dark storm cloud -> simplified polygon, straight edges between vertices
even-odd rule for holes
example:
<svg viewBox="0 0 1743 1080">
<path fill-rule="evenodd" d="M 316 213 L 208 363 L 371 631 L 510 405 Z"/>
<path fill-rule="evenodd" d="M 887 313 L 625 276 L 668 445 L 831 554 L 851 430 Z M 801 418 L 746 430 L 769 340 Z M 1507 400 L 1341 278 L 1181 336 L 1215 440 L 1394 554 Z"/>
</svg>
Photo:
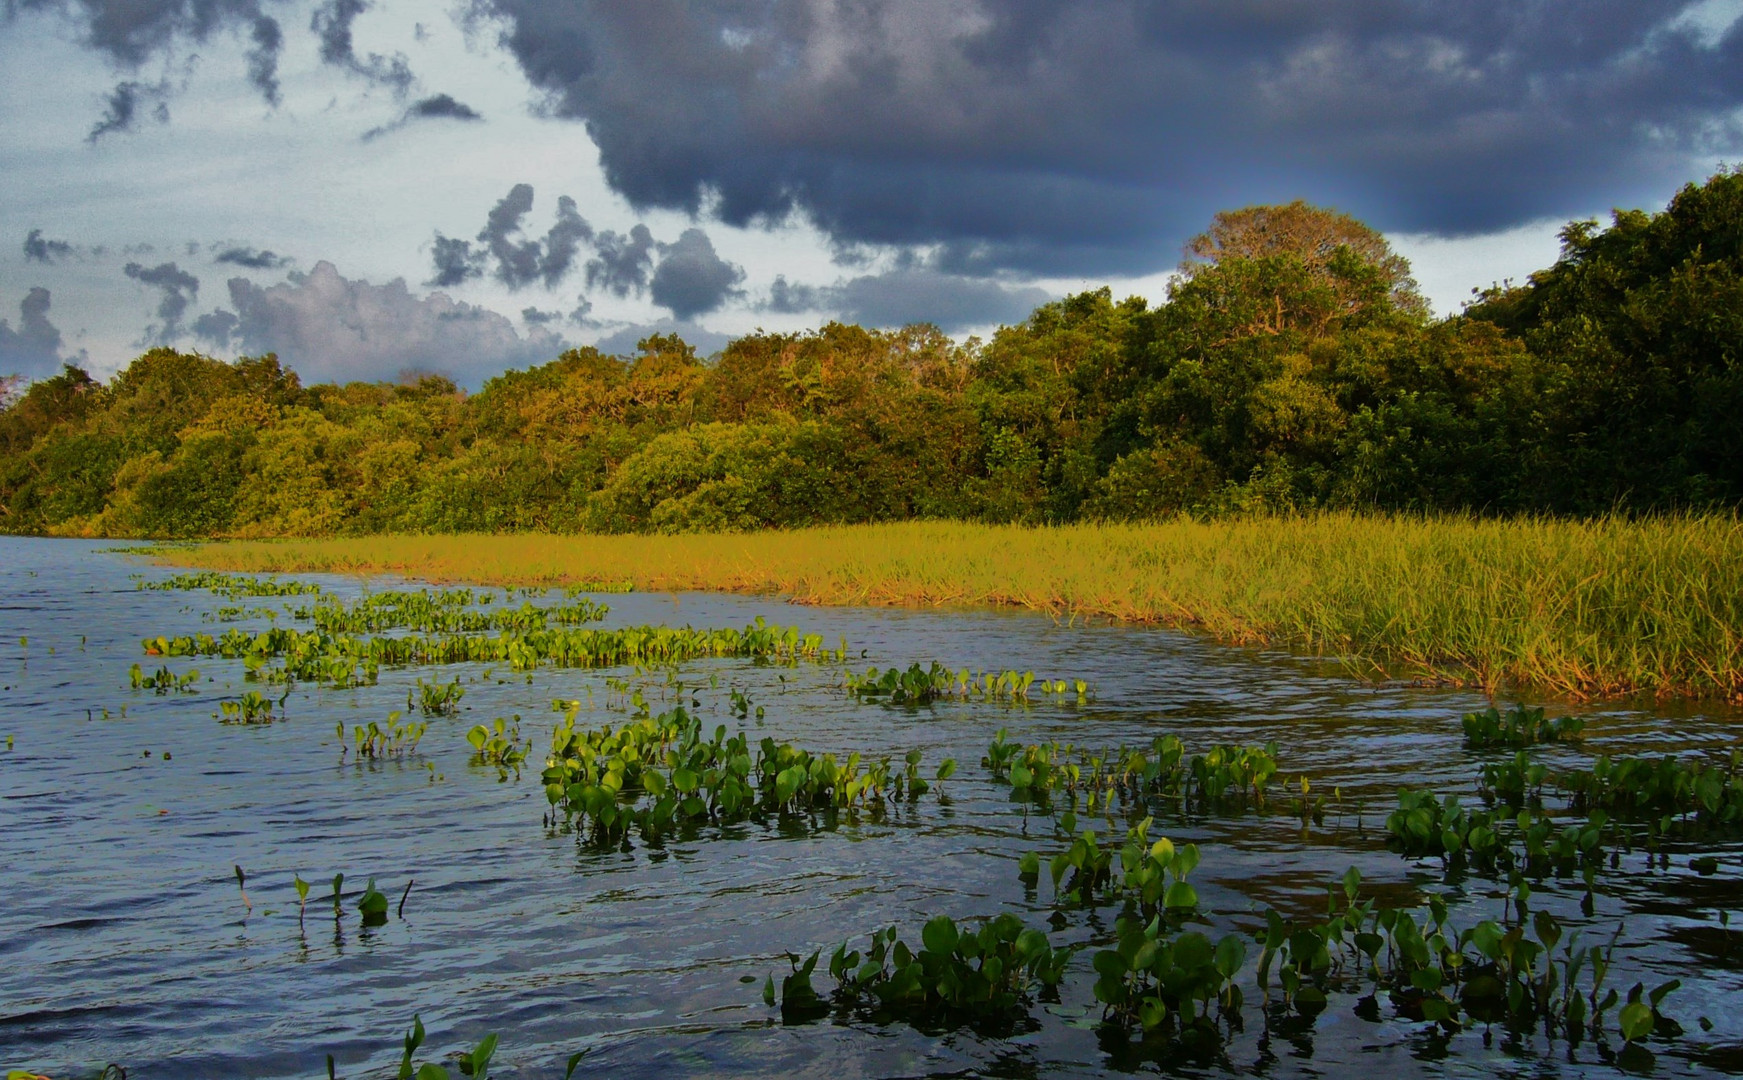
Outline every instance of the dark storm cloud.
<svg viewBox="0 0 1743 1080">
<path fill-rule="evenodd" d="M 484 229 L 478 234 L 477 240 L 483 247 L 484 257 L 496 263 L 495 276 L 512 290 L 538 278 L 542 249 L 539 241 L 521 238 L 521 223 L 533 206 L 534 188 L 528 183 L 515 184 L 489 212 Z"/>
<path fill-rule="evenodd" d="M 283 33 L 276 20 L 265 16 L 255 16 L 249 35 L 254 46 L 246 54 L 249 81 L 258 89 L 269 104 L 277 105 L 281 99 L 277 75 L 278 61 L 283 42 Z"/>
<path fill-rule="evenodd" d="M 214 258 L 215 263 L 233 265 L 249 269 L 264 270 L 280 269 L 289 265 L 292 260 L 268 250 L 257 250 L 248 246 L 234 246 L 224 248 Z"/>
<path fill-rule="evenodd" d="M 284 37 L 277 21 L 263 12 L 257 0 L 13 0 L 6 5 L 8 15 L 17 10 L 56 13 L 77 27 L 86 46 L 106 56 L 117 67 L 135 71 L 149 60 L 187 46 L 204 44 L 218 31 L 237 31 L 250 42 L 245 55 L 249 80 L 269 104 L 277 104 L 279 97 L 277 67 Z M 108 132 L 130 130 L 132 111 L 126 103 L 137 104 L 138 84 L 122 83 L 111 97 L 109 113 L 93 132 L 93 138 Z M 131 85 L 132 94 L 122 94 Z"/>
<path fill-rule="evenodd" d="M 481 276 L 483 271 L 468 241 L 457 238 L 448 238 L 437 233 L 432 245 L 432 256 L 434 267 L 434 275 L 426 284 L 438 287 L 454 287 L 469 279 Z"/>
<path fill-rule="evenodd" d="M 151 109 L 151 115 L 159 123 L 167 122 L 169 116 L 166 98 L 168 88 L 161 84 L 155 86 L 132 81 L 118 83 L 106 99 L 104 113 L 87 133 L 87 141 L 94 144 L 108 134 L 135 131 L 141 110 L 149 102 L 155 102 Z"/>
<path fill-rule="evenodd" d="M 408 110 L 407 117 L 428 118 L 448 118 L 466 121 L 482 120 L 482 115 L 469 106 L 455 99 L 446 92 L 416 101 Z"/>
<path fill-rule="evenodd" d="M 27 236 L 22 247 L 26 260 L 47 263 L 72 256 L 75 252 L 72 244 L 66 241 L 44 238 L 41 228 L 32 228 Z"/>
<path fill-rule="evenodd" d="M 535 193 L 531 184 L 517 184 L 489 211 L 485 225 L 476 238 L 478 246 L 437 233 L 431 250 L 435 273 L 428 285 L 452 286 L 482 275 L 493 265 L 492 276 L 513 290 L 541 281 L 548 288 L 554 288 L 571 272 L 581 245 L 593 239 L 593 229 L 580 215 L 572 197 L 559 196 L 555 220 L 543 239 L 526 237 L 522 225 L 533 206 Z"/>
<path fill-rule="evenodd" d="M 639 295 L 646 290 L 652 269 L 655 242 L 646 225 L 636 224 L 627 235 L 608 230 L 599 233 L 594 242 L 595 255 L 586 265 L 587 288 L 603 288 L 622 298 L 632 293 Z"/>
<path fill-rule="evenodd" d="M 822 310 L 827 307 L 825 290 L 818 287 L 801 283 L 790 283 L 784 275 L 778 275 L 772 284 L 769 297 L 761 306 L 765 310 L 778 313 L 789 314 L 807 313 Z"/>
<path fill-rule="evenodd" d="M 413 103 L 398 118 L 387 124 L 368 130 L 363 136 L 363 141 L 371 141 L 390 132 L 399 130 L 415 120 L 428 119 L 451 119 L 466 122 L 474 122 L 483 120 L 482 114 L 447 94 L 438 94 Z"/>
<path fill-rule="evenodd" d="M 823 312 L 873 327 L 897 327 L 917 323 L 931 323 L 948 332 L 1025 320 L 1035 307 L 1054 298 L 1044 290 L 1031 286 L 1009 286 L 990 279 L 947 273 L 929 267 L 909 266 L 873 275 L 864 275 L 825 287 L 790 283 L 783 277 L 776 277 L 767 300 L 759 306 L 762 310 L 790 314 Z"/>
<path fill-rule="evenodd" d="M 582 244 L 590 242 L 594 235 L 591 227 L 579 213 L 574 199 L 568 196 L 560 196 L 556 219 L 546 235 L 538 273 L 547 287 L 555 287 L 572 269 Z"/>
<path fill-rule="evenodd" d="M 147 329 L 146 341 L 166 345 L 181 336 L 181 319 L 199 291 L 198 277 L 180 269 L 175 262 L 166 262 L 150 268 L 136 262 L 130 262 L 122 268 L 126 276 L 144 285 L 160 290 L 160 301 L 155 313 L 162 322 Z"/>
<path fill-rule="evenodd" d="M 729 298 L 740 294 L 736 287 L 746 276 L 741 268 L 720 258 L 706 233 L 697 227 L 684 230 L 676 242 L 658 245 L 661 255 L 650 284 L 652 302 L 671 309 L 677 320 L 688 320 L 697 315 L 716 310 Z"/>
<path fill-rule="evenodd" d="M 0 319 L 0 375 L 19 375 L 33 377 L 53 374 L 63 363 L 61 334 L 48 318 L 51 301 L 50 290 L 33 286 L 21 302 L 19 324 L 15 330 L 6 319 Z"/>
<path fill-rule="evenodd" d="M 475 14 L 504 18 L 503 42 L 556 115 L 584 121 L 611 184 L 639 207 L 711 208 L 732 225 L 804 211 L 841 244 L 945 244 L 937 265 L 976 274 L 1009 267 L 1060 273 L 1152 270 L 1175 262 L 1181 241 L 1221 208 L 1301 197 L 1337 205 L 1386 228 L 1469 234 L 1628 199 L 1659 198 L 1698 161 L 1743 149 L 1743 27 L 1693 24 L 1678 0 L 1481 0 L 1449 5 L 1397 0 L 1004 0 L 941 4 L 931 0 L 751 0 L 713 5 L 595 0 L 475 0 Z"/>
<path fill-rule="evenodd" d="M 405 95 L 416 80 L 404 55 L 396 52 L 390 56 L 374 53 L 362 57 L 357 53 L 353 36 L 353 24 L 358 16 L 370 8 L 369 0 L 328 0 L 312 14 L 310 28 L 319 38 L 319 53 L 323 62 L 343 69 L 375 83 L 389 87 L 398 95 Z"/>
<path fill-rule="evenodd" d="M 469 383 L 506 368 L 548 362 L 568 345 L 549 330 L 535 326 L 524 337 L 515 331 L 512 321 L 501 314 L 454 300 L 439 292 L 423 298 L 413 295 L 401 278 L 382 285 L 344 278 L 332 263 L 320 261 L 307 274 L 293 273 L 286 282 L 264 287 L 240 277 L 229 279 L 230 308 L 201 317 L 209 342 L 248 354 L 275 352 L 308 379 L 383 379 L 406 369 L 446 372 Z"/>
</svg>

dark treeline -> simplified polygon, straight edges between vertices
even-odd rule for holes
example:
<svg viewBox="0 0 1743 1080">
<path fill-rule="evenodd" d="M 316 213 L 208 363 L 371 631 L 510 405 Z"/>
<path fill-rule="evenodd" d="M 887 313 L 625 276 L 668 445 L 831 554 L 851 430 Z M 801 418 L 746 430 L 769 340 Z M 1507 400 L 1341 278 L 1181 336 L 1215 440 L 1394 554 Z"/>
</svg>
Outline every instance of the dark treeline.
<svg viewBox="0 0 1743 1080">
<path fill-rule="evenodd" d="M 74 367 L 14 395 L 0 416 L 0 531 L 145 536 L 282 535 L 521 529 L 626 531 L 744 528 L 932 517 L 1037 523 L 1320 507 L 1574 514 L 1739 506 L 1743 495 L 1743 170 L 1684 188 L 1663 213 L 1619 212 L 1608 229 L 1583 221 L 1564 229 L 1562 258 L 1523 285 L 1493 288 L 1453 318 L 1431 319 L 1404 263 L 1377 233 L 1344 216 L 1299 204 L 1226 213 L 1189 245 L 1182 275 L 1160 307 L 1090 291 L 1038 308 L 1026 322 L 960 346 L 929 326 L 884 333 L 836 323 L 806 334 L 750 334 L 705 362 L 677 337 L 648 337 L 632 359 L 576 349 L 539 368 L 503 373 L 469 396 L 441 377 L 305 387 L 272 356 L 229 363 L 158 348 L 103 385 Z"/>
</svg>

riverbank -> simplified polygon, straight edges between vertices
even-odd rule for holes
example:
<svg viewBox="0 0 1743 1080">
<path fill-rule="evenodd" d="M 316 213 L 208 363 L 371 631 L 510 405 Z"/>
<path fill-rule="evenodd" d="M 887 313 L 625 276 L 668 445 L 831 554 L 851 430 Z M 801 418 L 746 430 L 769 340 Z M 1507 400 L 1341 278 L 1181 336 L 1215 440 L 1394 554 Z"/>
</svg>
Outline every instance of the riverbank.
<svg viewBox="0 0 1743 1080">
<path fill-rule="evenodd" d="M 220 542 L 162 553 L 165 561 L 192 567 L 270 573 L 396 574 L 428 580 L 499 584 L 631 583 L 638 590 L 780 593 L 807 604 L 1014 606 L 1068 618 L 1097 617 L 1194 629 L 1234 643 L 1273 643 L 1344 657 L 1364 675 L 1385 674 L 1498 689 L 1522 687 L 1557 696 L 1743 697 L 1743 523 L 1732 517 L 1686 517 L 1636 521 L 1483 520 L 1333 513 L 1305 517 L 1032 528 L 941 522 L 917 522 L 724 535 L 468 535 Z"/>
</svg>

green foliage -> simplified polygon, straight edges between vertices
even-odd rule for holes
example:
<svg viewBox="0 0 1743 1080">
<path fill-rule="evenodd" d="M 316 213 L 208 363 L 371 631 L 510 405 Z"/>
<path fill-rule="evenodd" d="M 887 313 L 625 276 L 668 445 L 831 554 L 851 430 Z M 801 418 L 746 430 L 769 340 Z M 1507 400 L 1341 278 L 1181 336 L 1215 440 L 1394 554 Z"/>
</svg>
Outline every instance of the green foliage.
<svg viewBox="0 0 1743 1080">
<path fill-rule="evenodd" d="M 347 747 L 345 726 L 342 720 L 337 722 L 336 731 L 343 753 L 354 749 L 358 762 L 402 758 L 415 753 L 417 745 L 428 729 L 428 721 L 401 720 L 402 713 L 394 710 L 382 724 L 371 720 L 367 726 L 357 724 L 352 730 L 352 745 Z"/>
<path fill-rule="evenodd" d="M 864 951 L 851 950 L 845 941 L 830 957 L 828 971 L 836 983 L 831 997 L 837 1006 L 873 1005 L 877 1011 L 936 1023 L 940 1013 L 969 1018 L 1003 1018 L 1024 1010 L 1036 988 L 1057 986 L 1075 950 L 1052 947 L 1044 931 L 1025 927 L 1019 917 L 1005 912 L 972 928 L 942 914 L 929 920 L 922 929 L 919 950 L 899 938 L 895 926 L 874 933 Z M 792 956 L 792 972 L 783 978 L 778 1001 L 785 1018 L 802 1018 L 820 1011 L 823 1003 L 811 981 L 820 953 L 802 960 Z M 775 1004 L 772 976 L 764 994 L 767 1004 Z"/>
<path fill-rule="evenodd" d="M 446 1068 L 430 1063 L 414 1065 L 413 1058 L 425 1041 L 426 1033 L 419 1016 L 414 1015 L 414 1023 L 404 1038 L 404 1051 L 397 1075 L 398 1080 L 449 1080 L 450 1074 Z M 499 1037 L 493 1033 L 486 1035 L 473 1049 L 457 1054 L 457 1065 L 462 1075 L 477 1080 L 488 1080 L 490 1059 L 494 1056 Z M 569 1063 L 569 1074 L 573 1073 L 578 1055 Z"/>
<path fill-rule="evenodd" d="M 517 671 L 530 671 L 542 665 L 578 667 L 668 663 L 704 657 L 738 656 L 779 663 L 840 659 L 840 653 L 824 648 L 821 636 L 803 634 L 795 627 L 770 626 L 761 618 L 743 630 L 652 627 L 629 627 L 613 630 L 559 628 L 521 632 L 505 631 L 497 635 L 367 636 L 278 627 L 256 633 L 233 628 L 216 637 L 208 633 L 142 639 L 142 650 L 150 656 L 213 656 L 242 660 L 254 677 L 276 682 L 309 681 L 344 686 L 373 683 L 381 666 L 432 665 L 477 662 L 507 665 Z M 421 677 L 408 693 L 407 709 L 420 708 L 430 715 L 453 715 L 465 691 L 458 681 L 424 683 Z M 281 662 L 277 669 L 265 667 L 273 659 Z"/>
<path fill-rule="evenodd" d="M 520 738 L 519 715 L 515 714 L 510 722 L 497 717 L 490 726 L 479 724 L 469 730 L 466 737 L 474 752 L 472 760 L 474 764 L 493 765 L 503 770 L 515 769 L 526 760 L 531 748 L 530 740 L 522 742 Z"/>
<path fill-rule="evenodd" d="M 1275 743 L 1260 747 L 1219 746 L 1189 757 L 1178 736 L 1157 736 L 1147 750 L 1127 747 L 1100 754 L 1056 742 L 1026 746 L 1009 742 L 1003 729 L 995 733 L 983 762 L 995 779 L 1010 783 L 1014 797 L 1047 806 L 1053 793 L 1064 794 L 1074 806 L 1082 793 L 1090 809 L 1120 799 L 1136 807 L 1152 799 L 1200 810 L 1228 810 L 1264 806 L 1278 770 Z"/>
<path fill-rule="evenodd" d="M 933 661 L 928 668 L 915 663 L 905 670 L 892 667 L 881 672 L 873 666 L 863 676 L 848 672 L 844 681 L 849 694 L 864 701 L 886 701 L 892 704 L 922 705 L 941 699 L 1004 701 L 1014 703 L 1030 701 L 1031 692 L 1059 697 L 1074 693 L 1078 702 L 1087 701 L 1091 691 L 1084 680 L 1042 679 L 1038 682 L 1033 671 L 973 672 L 966 668 L 954 672 Z"/>
<path fill-rule="evenodd" d="M 886 332 L 834 324 L 803 334 L 750 333 L 706 363 L 673 334 L 647 337 L 632 358 L 574 349 L 537 368 L 502 373 L 470 396 L 438 376 L 398 384 L 303 385 L 271 355 L 229 363 L 158 348 L 103 384 L 74 367 L 0 403 L 0 532 L 156 537 L 263 536 L 530 530 L 662 532 L 744 530 L 936 517 L 1034 523 L 1337 507 L 1575 513 L 1743 506 L 1743 362 L 1743 171 L 1723 171 L 1678 193 L 1662 213 L 1618 212 L 1609 228 L 1578 221 L 1564 229 L 1562 257 L 1521 286 L 1490 289 L 1459 315 L 1431 320 L 1403 261 L 1376 231 L 1339 213 L 1296 203 L 1219 213 L 1160 306 L 1095 289 L 1040 306 L 1025 321 L 960 346 L 927 325 Z"/>
<path fill-rule="evenodd" d="M 256 691 L 246 691 L 238 699 L 221 701 L 219 718 L 224 724 L 253 725 L 268 724 L 277 719 L 274 713 L 274 702 Z"/>
<path fill-rule="evenodd" d="M 745 820 L 752 816 L 836 811 L 861 812 L 879 818 L 888 804 L 904 797 L 914 800 L 932 785 L 920 775 L 921 754 L 911 751 L 900 768 L 886 758 L 870 763 L 855 752 L 843 760 L 832 754 L 818 754 L 765 738 L 754 748 L 743 732 L 728 737 L 725 725 L 705 734 L 700 721 L 680 707 L 655 717 L 643 716 L 614 728 L 576 729 L 577 705 L 571 705 L 553 735 L 552 750 L 542 775 L 548 802 L 564 820 L 595 843 L 616 843 L 636 831 L 650 838 L 684 825 Z M 940 782 L 953 774 L 954 763 L 946 759 L 934 776 Z"/>
<path fill-rule="evenodd" d="M 1526 747 L 1538 744 L 1580 740 L 1585 722 L 1575 715 L 1552 720 L 1545 719 L 1544 709 L 1516 705 L 1505 714 L 1492 706 L 1484 711 L 1465 714 L 1462 720 L 1466 746 L 1475 749 L 1498 746 Z"/>
</svg>

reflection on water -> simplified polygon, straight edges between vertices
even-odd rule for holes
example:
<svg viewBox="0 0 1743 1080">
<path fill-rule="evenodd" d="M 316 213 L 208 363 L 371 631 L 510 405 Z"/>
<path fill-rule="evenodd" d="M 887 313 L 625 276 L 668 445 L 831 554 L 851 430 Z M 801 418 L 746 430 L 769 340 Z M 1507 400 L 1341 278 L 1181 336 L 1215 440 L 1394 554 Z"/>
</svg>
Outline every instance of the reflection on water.
<svg viewBox="0 0 1743 1080">
<path fill-rule="evenodd" d="M 1204 847 L 1194 880 L 1214 931 L 1255 925 L 1266 906 L 1301 914 L 1323 911 L 1326 885 L 1354 864 L 1387 904 L 1445 890 L 1461 925 L 1498 912 L 1500 886 L 1477 875 L 1447 880 L 1436 860 L 1404 861 L 1384 848 L 1381 824 L 1399 784 L 1472 792 L 1481 755 L 1461 749 L 1458 715 L 1483 703 L 1471 692 L 1353 684 L 1330 665 L 1139 628 L 1074 627 L 1018 614 L 795 608 L 773 601 L 706 595 L 611 595 L 609 624 L 742 626 L 759 616 L 851 642 L 856 669 L 918 660 L 1089 679 L 1097 694 L 1088 704 L 944 702 L 919 710 L 855 704 L 840 689 L 839 667 L 772 668 L 735 660 L 688 663 L 676 674 L 704 719 L 822 751 L 957 758 L 947 790 L 874 819 L 747 822 L 601 852 L 541 823 L 547 806 L 534 769 L 518 778 L 468 764 L 467 727 L 518 712 L 539 757 L 556 722 L 551 699 L 581 699 L 591 725 L 617 721 L 606 680 L 632 672 L 540 669 L 529 676 L 476 666 L 384 672 L 378 687 L 294 690 L 283 722 L 249 729 L 218 724 L 218 701 L 247 689 L 240 661 L 171 660 L 204 673 L 195 695 L 129 690 L 142 636 L 216 630 L 201 615 L 235 603 L 206 593 L 138 591 L 128 575 L 165 576 L 87 542 L 0 539 L 0 736 L 16 740 L 0 759 L 0 1067 L 29 1064 L 61 1077 L 126 1063 L 133 1078 L 316 1076 L 333 1053 L 343 1077 L 389 1073 L 413 1012 L 430 1028 L 429 1057 L 502 1033 L 493 1076 L 558 1077 L 570 1053 L 588 1048 L 584 1075 L 1027 1076 L 1145 1072 L 1269 1075 L 1617 1075 L 1646 1066 L 1589 1040 L 1575 1048 L 1499 1028 L 1445 1037 L 1370 996 L 1338 995 L 1317 1019 L 1262 1011 L 1252 990 L 1243 1027 L 1225 1046 L 1118 1040 L 1097 1027 L 1086 957 L 1030 1031 L 1001 1034 L 883 1027 L 850 1015 L 788 1028 L 760 1000 L 760 983 L 785 957 L 898 923 L 911 936 L 928 915 L 1018 912 L 1033 926 L 1053 921 L 1056 945 L 1109 933 L 1113 908 L 1054 915 L 1050 883 L 1026 887 L 1015 872 L 1021 852 L 1059 850 L 1050 818 L 1014 805 L 978 764 L 993 733 L 1104 748 L 1175 732 L 1189 747 L 1278 740 L 1284 776 L 1343 791 L 1344 808 L 1310 831 L 1282 812 L 1161 821 L 1153 830 Z M 1628 924 L 1613 984 L 1684 979 L 1666 1006 L 1689 1034 L 1651 1047 L 1659 1076 L 1743 1072 L 1743 892 L 1737 886 L 1742 845 L 1707 843 L 1722 869 L 1700 877 L 1676 847 L 1666 868 L 1637 853 L 1600 881 L 1594 918 L 1578 915 L 1579 885 L 1546 882 L 1535 895 L 1574 926 Z M 1545 760 L 1572 763 L 1592 752 L 1731 747 L 1738 717 L 1689 708 L 1593 710 L 1584 748 L 1545 747 Z M 458 718 L 433 720 L 415 756 L 360 766 L 341 758 L 333 730 L 403 710 L 407 686 L 436 675 L 470 679 Z M 409 880 L 403 916 L 364 930 L 354 900 L 371 877 L 396 905 Z M 678 699 L 661 672 L 640 678 L 655 706 Z M 731 716 L 732 688 L 767 710 L 763 720 Z M 334 919 L 331 878 L 342 871 L 346 898 Z M 242 904 L 232 866 L 245 867 L 252 912 Z M 301 921 L 293 874 L 313 884 Z M 357 595 L 358 582 L 315 578 L 340 595 Z"/>
</svg>

